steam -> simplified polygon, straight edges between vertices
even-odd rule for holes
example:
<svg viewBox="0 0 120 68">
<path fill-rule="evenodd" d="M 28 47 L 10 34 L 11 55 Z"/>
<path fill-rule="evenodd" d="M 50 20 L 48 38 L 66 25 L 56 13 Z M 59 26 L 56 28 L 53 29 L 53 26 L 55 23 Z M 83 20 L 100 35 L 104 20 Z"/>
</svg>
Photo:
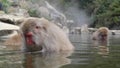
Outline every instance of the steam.
<svg viewBox="0 0 120 68">
<path fill-rule="evenodd" d="M 69 9 L 68 7 L 66 12 L 67 18 L 75 20 L 74 21 L 74 26 L 81 26 L 86 24 L 89 25 L 90 23 L 90 17 L 88 17 L 85 11 L 85 10 L 80 9 L 78 6 L 78 4 L 75 4 L 78 2 L 72 2 L 72 6 L 69 7 Z"/>
<path fill-rule="evenodd" d="M 73 19 L 74 21 L 74 25 L 76 26 L 80 26 L 85 24 L 89 25 L 90 19 L 89 18 L 83 10 L 78 10 L 78 8 L 77 8 L 73 6 L 73 7 L 68 8 L 67 12 L 66 12 L 68 16 L 67 18 Z"/>
<path fill-rule="evenodd" d="M 64 26 L 66 25 L 66 19 L 65 15 L 56 10 L 55 8 L 46 1 L 45 0 L 46 6 L 47 8 L 50 13 L 50 17 L 55 21 L 57 22 L 57 21 Z"/>
<path fill-rule="evenodd" d="M 79 5 L 77 1 L 71 0 L 70 5 L 71 6 L 64 6 L 60 4 L 60 1 L 62 0 L 56 0 L 56 2 L 54 3 L 51 2 L 50 4 L 58 10 L 58 11 L 64 13 L 62 14 L 66 14 L 65 15 L 68 20 L 73 20 L 74 22 L 74 24 L 73 24 L 75 27 L 85 25 L 85 24 L 90 25 L 91 22 L 91 18 L 86 14 L 85 10 L 79 8 Z M 47 0 L 49 1 L 51 0 Z M 54 1 L 55 0 L 53 0 L 53 1 Z"/>
<path fill-rule="evenodd" d="M 62 0 L 36 0 L 40 2 L 36 2 L 36 4 L 39 4 L 39 7 L 35 8 L 37 9 L 41 6 L 47 6 L 47 7 L 49 10 L 50 11 L 53 13 L 50 14 L 54 13 L 54 17 L 55 15 L 58 16 L 60 15 L 63 16 L 65 15 L 68 21 L 69 20 L 73 20 L 73 23 L 74 27 L 80 26 L 81 28 L 81 26 L 86 24 L 89 25 L 90 25 L 91 21 L 91 18 L 88 16 L 87 15 L 85 11 L 85 10 L 79 8 L 79 5 L 77 1 L 73 0 L 70 1 L 72 2 L 69 2 L 70 6 L 66 6 L 61 3 Z M 53 12 L 51 11 L 55 11 Z M 59 15 L 56 15 L 57 14 Z"/>
</svg>

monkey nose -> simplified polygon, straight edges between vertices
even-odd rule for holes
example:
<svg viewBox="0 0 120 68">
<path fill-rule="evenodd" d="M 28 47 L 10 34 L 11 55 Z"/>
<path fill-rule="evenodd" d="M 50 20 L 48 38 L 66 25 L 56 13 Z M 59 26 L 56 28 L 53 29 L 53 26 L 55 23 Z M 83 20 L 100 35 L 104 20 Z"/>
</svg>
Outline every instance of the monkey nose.
<svg viewBox="0 0 120 68">
<path fill-rule="evenodd" d="M 34 34 L 32 32 L 28 32 L 27 31 L 26 36 L 32 36 Z"/>
</svg>

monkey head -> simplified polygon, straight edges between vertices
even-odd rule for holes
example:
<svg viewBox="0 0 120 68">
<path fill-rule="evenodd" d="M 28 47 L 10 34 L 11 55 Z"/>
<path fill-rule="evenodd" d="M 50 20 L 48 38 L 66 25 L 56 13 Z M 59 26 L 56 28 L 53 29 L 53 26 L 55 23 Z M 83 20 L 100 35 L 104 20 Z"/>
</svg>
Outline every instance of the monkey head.
<svg viewBox="0 0 120 68">
<path fill-rule="evenodd" d="M 108 36 L 108 28 L 104 27 L 100 27 L 102 28 L 98 29 L 99 35 L 98 33 L 98 37 L 102 40 L 106 40 Z"/>
<path fill-rule="evenodd" d="M 24 45 L 26 45 L 27 49 L 33 51 L 35 50 L 33 49 L 38 50 L 40 50 L 42 46 L 40 45 L 43 45 L 43 41 L 45 36 L 42 36 L 46 34 L 42 34 L 46 32 L 46 27 L 44 26 L 48 26 L 46 24 L 41 22 L 41 20 L 32 18 L 28 18 L 30 19 L 26 19 L 26 21 L 24 21 L 21 27 L 21 29 L 23 33 L 22 36 L 23 34 L 24 40 Z"/>
</svg>

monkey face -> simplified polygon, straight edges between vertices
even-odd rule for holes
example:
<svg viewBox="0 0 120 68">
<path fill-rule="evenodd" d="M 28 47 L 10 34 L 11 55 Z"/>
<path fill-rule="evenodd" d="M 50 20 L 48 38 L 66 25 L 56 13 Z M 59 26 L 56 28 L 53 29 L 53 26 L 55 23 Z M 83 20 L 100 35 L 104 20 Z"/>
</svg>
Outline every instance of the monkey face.
<svg viewBox="0 0 120 68">
<path fill-rule="evenodd" d="M 104 29 L 100 29 L 102 30 L 99 30 L 99 35 L 98 35 L 101 40 L 106 40 L 108 35 L 108 30 Z"/>
<path fill-rule="evenodd" d="M 24 39 L 25 39 L 24 42 L 25 40 L 24 44 L 28 46 L 26 47 L 28 47 L 31 48 L 29 47 L 33 48 L 37 48 L 42 46 L 43 45 L 44 39 L 45 35 L 44 37 L 46 29 L 45 28 L 43 24 L 42 26 L 42 22 L 38 20 L 30 19 L 26 21 L 25 21 L 22 26 L 21 28 L 23 33 Z"/>
<path fill-rule="evenodd" d="M 107 34 L 104 34 L 100 33 L 99 36 L 100 40 L 106 40 L 107 38 Z"/>
</svg>

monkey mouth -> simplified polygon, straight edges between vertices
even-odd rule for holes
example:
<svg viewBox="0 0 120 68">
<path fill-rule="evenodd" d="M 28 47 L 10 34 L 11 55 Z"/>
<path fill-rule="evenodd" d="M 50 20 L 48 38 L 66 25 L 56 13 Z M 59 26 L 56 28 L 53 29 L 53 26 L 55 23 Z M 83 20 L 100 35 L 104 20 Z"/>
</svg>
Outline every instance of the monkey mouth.
<svg viewBox="0 0 120 68">
<path fill-rule="evenodd" d="M 26 37 L 26 41 L 27 45 L 32 45 L 36 43 L 31 39 L 33 38 L 30 37 Z"/>
<path fill-rule="evenodd" d="M 28 45 L 32 45 L 36 43 L 33 41 L 32 34 L 33 36 L 32 32 L 29 32 L 25 34 L 26 44 Z"/>
</svg>

